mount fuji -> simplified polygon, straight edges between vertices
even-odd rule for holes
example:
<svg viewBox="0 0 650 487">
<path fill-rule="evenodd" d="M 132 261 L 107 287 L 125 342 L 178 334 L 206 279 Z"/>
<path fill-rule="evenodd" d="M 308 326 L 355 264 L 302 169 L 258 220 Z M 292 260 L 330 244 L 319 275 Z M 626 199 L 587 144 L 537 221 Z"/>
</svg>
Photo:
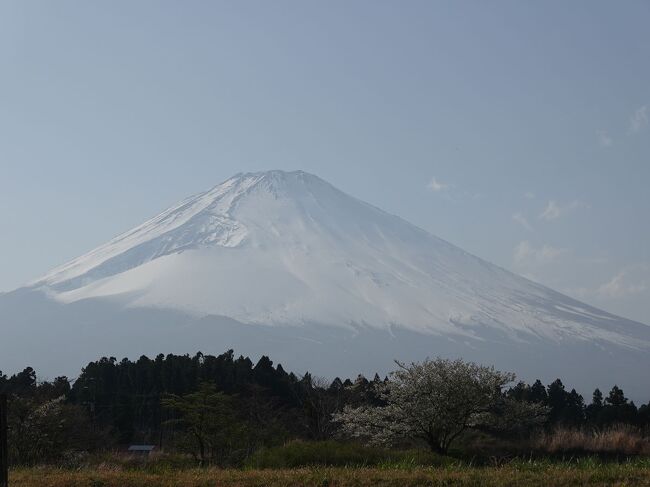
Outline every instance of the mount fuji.
<svg viewBox="0 0 650 487">
<path fill-rule="evenodd" d="M 604 312 L 514 274 L 470 254 L 401 219 L 346 194 L 316 176 L 301 172 L 270 171 L 237 175 L 203 193 L 192 196 L 132 230 L 12 292 L 0 295 L 0 369 L 7 371 L 30 364 L 42 373 L 67 373 L 100 356 L 134 356 L 164 352 L 221 352 L 229 348 L 253 356 L 266 354 L 290 369 L 331 376 L 391 370 L 393 359 L 411 361 L 434 355 L 460 356 L 517 372 L 524 379 L 560 377 L 579 389 L 624 385 L 629 395 L 645 398 L 650 391 L 650 327 Z"/>
</svg>

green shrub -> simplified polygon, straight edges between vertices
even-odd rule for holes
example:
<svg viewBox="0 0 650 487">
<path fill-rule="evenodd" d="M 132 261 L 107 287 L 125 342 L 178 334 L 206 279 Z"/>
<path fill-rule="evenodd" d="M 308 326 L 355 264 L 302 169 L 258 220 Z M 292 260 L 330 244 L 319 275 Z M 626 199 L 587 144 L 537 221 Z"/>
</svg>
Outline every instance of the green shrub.
<svg viewBox="0 0 650 487">
<path fill-rule="evenodd" d="M 246 468 L 294 468 L 302 466 L 375 466 L 390 468 L 406 468 L 418 466 L 436 466 L 449 464 L 453 461 L 426 450 L 415 449 L 407 450 L 391 450 L 373 447 L 368 447 L 353 443 L 330 441 L 311 442 L 296 440 L 282 446 L 258 450 L 245 461 Z"/>
</svg>

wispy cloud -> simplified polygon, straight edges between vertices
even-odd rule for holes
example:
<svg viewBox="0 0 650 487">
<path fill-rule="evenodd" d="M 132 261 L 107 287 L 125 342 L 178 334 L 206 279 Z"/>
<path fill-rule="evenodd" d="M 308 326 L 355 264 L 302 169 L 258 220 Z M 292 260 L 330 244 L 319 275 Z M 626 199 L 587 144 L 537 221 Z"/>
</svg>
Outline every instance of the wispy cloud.
<svg viewBox="0 0 650 487">
<path fill-rule="evenodd" d="M 550 200 L 542 212 L 539 216 L 539 218 L 549 221 L 554 220 L 571 212 L 577 209 L 584 208 L 590 208 L 587 204 L 578 200 L 574 200 L 574 201 L 565 205 L 560 205 L 554 200 Z"/>
<path fill-rule="evenodd" d="M 535 198 L 535 194 L 533 192 L 529 191 L 528 190 L 525 194 L 524 192 L 524 197 L 527 199 L 533 199 Z"/>
<path fill-rule="evenodd" d="M 527 218 L 520 212 L 516 212 L 512 217 L 513 220 L 518 223 L 524 228 L 529 231 L 534 231 L 534 230 L 531 224 L 529 223 Z"/>
<path fill-rule="evenodd" d="M 556 260 L 561 256 L 567 253 L 567 249 L 559 248 L 545 244 L 540 247 L 536 247 L 528 241 L 522 241 L 515 246 L 513 259 L 516 266 L 525 267 L 533 267 L 550 263 Z"/>
<path fill-rule="evenodd" d="M 434 177 L 432 177 L 432 178 L 429 183 L 428 182 L 427 188 L 434 192 L 439 192 L 450 188 L 450 185 L 448 184 L 443 183 L 439 181 Z"/>
<path fill-rule="evenodd" d="M 563 289 L 566 293 L 580 299 L 585 299 L 590 298 L 594 299 L 613 300 L 620 300 L 633 297 L 646 293 L 650 294 L 650 265 L 646 263 L 637 263 L 634 265 L 628 266 L 616 272 L 612 278 L 601 284 L 594 283 L 593 285 Z M 603 259 L 590 259 L 602 263 Z"/>
<path fill-rule="evenodd" d="M 647 104 L 638 108 L 630 118 L 630 133 L 637 133 L 641 131 L 644 127 L 648 125 L 648 109 Z"/>
<path fill-rule="evenodd" d="M 485 199 L 484 194 L 461 188 L 454 184 L 442 181 L 433 176 L 425 187 L 431 192 L 438 193 L 440 198 L 453 203 L 472 200 L 476 201 Z"/>
<path fill-rule="evenodd" d="M 612 278 L 612 279 L 598 287 L 597 292 L 600 296 L 611 298 L 623 298 L 635 295 L 646 291 L 648 288 L 646 282 L 630 282 L 630 281 L 627 271 L 621 271 Z"/>
<path fill-rule="evenodd" d="M 604 130 L 601 130 L 597 132 L 598 136 L 599 144 L 602 147 L 611 147 L 613 144 L 613 140 L 611 136 Z"/>
<path fill-rule="evenodd" d="M 543 212 L 540 214 L 540 218 L 548 220 L 552 220 L 561 217 L 562 212 L 558 204 L 554 200 L 550 200 L 547 205 Z"/>
</svg>

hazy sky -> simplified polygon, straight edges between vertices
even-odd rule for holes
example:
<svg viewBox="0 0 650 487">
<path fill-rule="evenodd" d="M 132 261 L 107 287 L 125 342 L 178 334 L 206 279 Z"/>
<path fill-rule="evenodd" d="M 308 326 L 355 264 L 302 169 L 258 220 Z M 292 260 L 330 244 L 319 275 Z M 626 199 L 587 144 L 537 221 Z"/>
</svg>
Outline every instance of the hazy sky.
<svg viewBox="0 0 650 487">
<path fill-rule="evenodd" d="M 237 172 L 278 168 L 311 171 L 343 190 L 398 215 L 483 258 L 610 311 L 650 324 L 650 3 L 643 1 L 470 2 L 414 1 L 194 1 L 28 2 L 21 0 L 0 2 L 0 291 L 9 291 L 141 222 L 185 196 L 207 189 Z"/>
</svg>

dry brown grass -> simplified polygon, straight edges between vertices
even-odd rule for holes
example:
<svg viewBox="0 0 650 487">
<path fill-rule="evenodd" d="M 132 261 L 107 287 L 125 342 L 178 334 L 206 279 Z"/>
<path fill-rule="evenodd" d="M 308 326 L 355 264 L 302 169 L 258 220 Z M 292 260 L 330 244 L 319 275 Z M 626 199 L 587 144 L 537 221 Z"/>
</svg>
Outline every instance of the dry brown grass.
<svg viewBox="0 0 650 487">
<path fill-rule="evenodd" d="M 650 455 L 650 439 L 642 437 L 639 430 L 628 425 L 618 425 L 601 431 L 592 430 L 559 429 L 549 434 L 543 434 L 536 440 L 535 445 L 539 450 L 553 454 L 569 452 L 583 452 L 597 454 Z"/>
<path fill-rule="evenodd" d="M 196 469 L 153 474 L 140 471 L 123 471 L 112 469 L 103 469 L 72 471 L 45 468 L 21 469 L 11 472 L 10 483 L 12 487 L 68 487 L 77 486 L 100 487 L 198 487 L 217 486 L 241 487 L 258 486 L 281 487 L 305 486 L 354 487 L 379 486 L 509 486 L 554 487 L 577 486 L 650 486 L 650 470 L 648 463 L 606 464 L 557 464 L 524 462 L 505 466 L 480 468 L 464 466 L 437 468 L 391 469 L 369 468 L 306 468 L 274 470 Z"/>
</svg>

